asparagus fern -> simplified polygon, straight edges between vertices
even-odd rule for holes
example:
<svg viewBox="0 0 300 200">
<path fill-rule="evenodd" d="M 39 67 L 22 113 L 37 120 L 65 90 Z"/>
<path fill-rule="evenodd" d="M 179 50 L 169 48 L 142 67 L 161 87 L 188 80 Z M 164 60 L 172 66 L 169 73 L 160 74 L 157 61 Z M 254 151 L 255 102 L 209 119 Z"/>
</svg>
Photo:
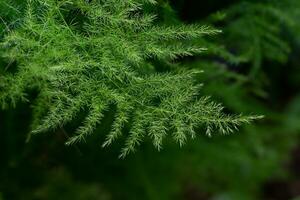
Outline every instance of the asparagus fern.
<svg viewBox="0 0 300 200">
<path fill-rule="evenodd" d="M 25 101 L 28 90 L 35 90 L 39 92 L 33 104 L 34 112 L 32 133 L 36 134 L 62 127 L 73 119 L 82 111 L 88 112 L 84 121 L 67 143 L 72 144 L 83 141 L 92 133 L 105 115 L 105 111 L 110 110 L 115 106 L 115 115 L 111 130 L 102 146 L 107 146 L 124 134 L 124 127 L 130 127 L 124 147 L 121 152 L 121 158 L 133 151 L 143 140 L 146 136 L 151 138 L 155 147 L 160 150 L 164 138 L 170 134 L 181 146 L 185 143 L 188 137 L 195 137 L 197 128 L 204 127 L 209 137 L 215 130 L 224 134 L 234 131 L 240 124 L 249 122 L 258 116 L 232 116 L 224 113 L 222 106 L 201 95 L 201 84 L 197 83 L 195 77 L 199 75 L 201 71 L 193 70 L 181 70 L 178 66 L 169 68 L 163 72 L 158 72 L 154 61 L 159 61 L 173 65 L 179 57 L 196 55 L 207 49 L 192 41 L 199 39 L 203 40 L 203 36 L 216 34 L 221 31 L 206 26 L 192 25 L 171 26 L 155 25 L 155 15 L 144 13 L 142 8 L 144 4 L 155 4 L 155 0 L 145 0 L 141 1 L 133 0 L 94 0 L 90 1 L 80 0 L 28 0 L 26 13 L 21 26 L 8 32 L 1 44 L 1 48 L 4 58 L 18 62 L 16 74 L 7 72 L 0 76 L 0 102 L 4 108 L 21 100 Z"/>
</svg>

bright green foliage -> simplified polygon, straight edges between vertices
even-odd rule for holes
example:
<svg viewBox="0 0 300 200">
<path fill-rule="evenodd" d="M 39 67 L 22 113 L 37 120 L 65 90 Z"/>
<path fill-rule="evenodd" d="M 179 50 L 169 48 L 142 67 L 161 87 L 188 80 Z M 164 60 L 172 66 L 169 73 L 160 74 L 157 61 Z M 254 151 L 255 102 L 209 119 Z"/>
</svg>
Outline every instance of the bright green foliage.
<svg viewBox="0 0 300 200">
<path fill-rule="evenodd" d="M 300 0 L 211 0 L 207 1 L 191 0 L 159 0 L 155 5 L 141 0 L 140 10 L 131 12 L 130 17 L 149 15 L 153 13 L 158 14 L 145 30 L 155 27 L 161 31 L 170 31 L 175 27 L 183 32 L 190 28 L 202 28 L 198 25 L 182 25 L 182 21 L 190 23 L 210 24 L 223 32 L 215 36 L 203 35 L 166 39 L 174 34 L 166 34 L 159 42 L 168 46 L 180 41 L 183 45 L 203 48 L 208 50 L 187 57 L 179 56 L 175 59 L 148 57 L 143 65 L 127 65 L 141 79 L 160 76 L 166 77 L 183 75 L 194 86 L 200 83 L 205 84 L 197 90 L 196 98 L 211 104 L 211 100 L 222 102 L 226 113 L 262 113 L 267 117 L 255 124 L 243 126 L 239 133 L 225 137 L 221 134 L 189 141 L 181 148 L 173 141 L 174 127 L 167 126 L 170 130 L 160 129 L 170 119 L 153 117 L 154 123 L 148 123 L 139 142 L 144 144 L 135 154 L 122 161 L 117 156 L 132 129 L 136 106 L 130 111 L 129 118 L 122 128 L 118 141 L 113 143 L 106 151 L 99 151 L 99 142 L 105 142 L 105 138 L 111 130 L 116 120 L 122 120 L 125 116 L 117 116 L 118 105 L 111 101 L 107 107 L 98 106 L 92 109 L 91 103 L 84 103 L 77 114 L 70 114 L 69 105 L 77 94 L 72 90 L 67 90 L 71 102 L 61 100 L 63 111 L 58 117 L 69 119 L 58 127 L 50 134 L 33 137 L 29 144 L 25 142 L 30 124 L 35 131 L 43 121 L 56 101 L 55 96 L 51 94 L 42 96 L 41 92 L 48 88 L 49 92 L 56 93 L 55 82 L 46 78 L 50 74 L 57 79 L 61 76 L 68 77 L 65 71 L 51 72 L 47 66 L 55 66 L 50 59 L 42 66 L 47 72 L 43 81 L 35 75 L 34 85 L 29 84 L 12 89 L 19 79 L 13 79 L 19 75 L 23 67 L 31 68 L 12 56 L 4 58 L 13 47 L 1 49 L 0 66 L 0 96 L 10 87 L 10 94 L 6 96 L 5 106 L 15 102 L 16 109 L 0 110 L 0 199 L 79 199 L 116 199 L 129 200 L 210 199 L 250 200 L 257 199 L 297 199 L 298 194 L 299 170 L 299 156 L 300 86 L 300 69 L 299 65 L 300 45 Z M 20 0 L 0 0 L 0 41 L 14 34 L 39 42 L 39 37 L 34 38 L 31 29 L 25 35 L 24 19 L 28 1 Z M 85 12 L 73 3 L 60 2 L 65 23 L 60 16 L 55 15 L 55 24 L 64 27 L 66 23 L 81 42 L 90 35 L 88 27 L 91 21 Z M 53 31 L 48 24 L 45 28 L 41 28 L 41 20 L 46 21 L 46 15 L 49 7 L 32 0 L 33 16 L 39 19 L 34 25 L 49 35 L 53 35 Z M 69 147 L 62 145 L 84 120 L 89 121 L 89 125 L 77 130 L 84 132 L 89 131 L 90 135 L 84 135 L 87 144 L 81 143 Z M 61 78 L 61 85 L 67 83 L 69 88 L 78 87 L 78 70 L 73 79 Z M 164 134 L 163 145 L 155 145 L 166 150 L 157 152 L 152 143 L 154 136 Z M 47 53 L 38 56 L 42 59 L 54 58 L 49 49 L 60 49 L 49 44 L 47 49 L 37 48 Z M 75 41 L 70 45 L 51 36 L 55 44 L 60 44 L 62 50 L 53 52 L 64 52 L 64 48 L 73 48 Z M 200 128 L 194 128 L 197 137 L 205 132 L 205 124 L 199 123 Z M 76 57 L 67 52 L 68 60 L 61 57 L 58 63 L 69 62 Z M 161 104 L 160 98 L 154 98 L 152 104 L 155 108 Z M 278 41 L 284 45 L 279 45 L 268 38 L 270 34 Z M 102 84 L 116 91 L 112 85 L 107 83 L 106 79 Z M 98 63 L 102 56 L 97 57 L 93 55 L 91 59 Z M 95 50 L 82 46 L 89 54 Z M 170 91 L 176 81 L 170 80 Z M 64 39 L 59 31 L 54 36 Z M 23 93 L 24 103 L 18 100 L 23 98 L 17 93 Z M 91 76 L 90 70 L 86 68 L 85 73 Z M 193 135 L 186 132 L 187 139 Z M 83 102 L 92 101 L 84 97 Z M 30 55 L 38 54 L 35 49 Z M 128 41 L 128 47 L 135 43 Z M 80 48 L 76 55 L 82 55 Z M 100 121 L 91 119 L 103 117 Z M 150 136 L 149 125 L 153 127 Z M 202 96 L 212 96 L 210 100 Z M 30 120 L 34 110 L 33 122 Z M 100 31 L 99 25 L 95 31 Z M 103 4 L 106 0 L 98 1 Z M 162 143 L 156 138 L 158 144 Z"/>
<path fill-rule="evenodd" d="M 182 71 L 175 69 L 161 73 L 157 73 L 153 61 L 172 63 L 177 57 L 189 56 L 200 53 L 207 49 L 198 45 L 194 45 L 192 41 L 203 36 L 215 34 L 219 31 L 206 26 L 188 25 L 167 27 L 152 25 L 156 17 L 142 12 L 142 3 L 156 3 L 152 1 L 125 1 L 121 0 L 95 1 L 88 2 L 83 0 L 63 1 L 49 0 L 45 1 L 29 0 L 24 21 L 20 28 L 9 32 L 2 43 L 3 57 L 18 62 L 18 71 L 14 74 L 7 73 L 1 77 L 0 85 L 1 89 L 0 98 L 1 103 L 4 108 L 10 103 L 14 106 L 18 100 L 26 100 L 26 93 L 30 90 L 39 90 L 38 96 L 34 105 L 33 133 L 38 133 L 62 127 L 76 117 L 78 113 L 83 111 L 87 112 L 86 118 L 74 136 L 70 138 L 67 144 L 71 144 L 82 141 L 93 132 L 105 115 L 105 111 L 116 109 L 115 118 L 110 132 L 102 146 L 107 146 L 122 135 L 126 126 L 129 131 L 121 156 L 125 156 L 141 143 L 146 135 L 151 137 L 156 148 L 160 149 L 164 138 L 169 133 L 181 145 L 185 143 L 188 136 L 195 137 L 195 130 L 199 127 L 206 127 L 206 134 L 211 135 L 215 130 L 224 134 L 232 132 L 242 123 L 246 123 L 258 117 L 231 116 L 223 113 L 221 105 L 211 102 L 208 98 L 199 96 L 200 85 L 194 82 L 200 71 Z M 73 12 L 78 13 L 71 18 L 67 16 Z"/>
</svg>

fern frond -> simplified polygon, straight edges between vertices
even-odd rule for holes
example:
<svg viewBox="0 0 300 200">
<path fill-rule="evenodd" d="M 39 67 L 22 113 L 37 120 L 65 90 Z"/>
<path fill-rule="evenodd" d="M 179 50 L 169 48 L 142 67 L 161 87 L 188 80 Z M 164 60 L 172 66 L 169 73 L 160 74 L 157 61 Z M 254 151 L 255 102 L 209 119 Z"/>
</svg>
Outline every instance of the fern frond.
<svg viewBox="0 0 300 200">
<path fill-rule="evenodd" d="M 231 132 L 243 123 L 248 123 L 258 117 L 226 116 L 220 105 L 213 103 L 207 98 L 200 98 L 201 84 L 195 83 L 195 77 L 199 73 L 194 71 L 184 71 L 164 73 L 157 73 L 151 60 L 157 59 L 168 62 L 178 57 L 195 55 L 204 51 L 207 47 L 193 44 L 193 40 L 220 32 L 207 26 L 188 25 L 177 27 L 161 27 L 153 24 L 154 17 L 150 15 L 143 15 L 141 8 L 142 3 L 156 3 L 151 0 L 138 1 L 134 0 L 125 1 L 117 0 L 99 1 L 67 0 L 62 1 L 50 0 L 45 1 L 35 0 L 29 0 L 28 6 L 23 25 L 7 35 L 1 46 L 4 52 L 3 57 L 16 60 L 18 64 L 18 73 L 11 75 L 1 75 L 1 83 L 0 102 L 5 105 L 9 102 L 14 102 L 23 97 L 27 89 L 35 89 L 39 91 L 41 96 L 48 100 L 39 97 L 36 101 L 42 101 L 46 109 L 40 112 L 38 107 L 35 117 L 40 117 L 41 113 L 48 112 L 42 120 L 34 119 L 34 133 L 46 132 L 63 126 L 74 119 L 81 110 L 88 108 L 88 113 L 82 125 L 78 128 L 76 133 L 66 142 L 69 144 L 84 141 L 94 130 L 104 116 L 104 111 L 113 106 L 117 108 L 111 131 L 107 136 L 103 146 L 107 146 L 123 135 L 123 129 L 127 124 L 130 128 L 125 144 L 120 156 L 123 157 L 134 150 L 143 141 L 144 137 L 151 137 L 155 148 L 161 149 L 163 140 L 169 133 L 182 146 L 189 136 L 195 137 L 197 128 L 202 127 L 206 128 L 207 135 L 211 135 L 215 130 L 225 134 Z M 77 19 L 69 19 L 66 14 L 76 7 L 83 15 L 82 29 L 78 30 L 75 25 Z M 37 102 L 34 106 L 42 106 Z"/>
</svg>

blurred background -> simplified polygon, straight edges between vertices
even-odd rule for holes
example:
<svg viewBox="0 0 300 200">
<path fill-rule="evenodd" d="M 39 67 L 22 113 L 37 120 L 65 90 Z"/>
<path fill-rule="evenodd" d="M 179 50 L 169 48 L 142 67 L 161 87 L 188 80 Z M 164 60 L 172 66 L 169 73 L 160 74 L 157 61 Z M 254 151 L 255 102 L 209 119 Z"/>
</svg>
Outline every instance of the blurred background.
<svg viewBox="0 0 300 200">
<path fill-rule="evenodd" d="M 118 158 L 119 150 L 122 144 L 117 143 L 107 149 L 102 149 L 100 145 L 109 125 L 104 121 L 93 136 L 86 143 L 66 148 L 64 143 L 68 137 L 67 131 L 59 130 L 48 134 L 35 136 L 28 144 L 25 139 L 30 131 L 31 108 L 29 103 L 19 103 L 15 109 L 0 110 L 0 200 L 28 199 L 45 200 L 63 199 L 82 200 L 144 199 L 215 200 L 250 200 L 254 199 L 279 200 L 300 200 L 300 40 L 300 0 L 270 1 L 212 0 L 208 1 L 192 0 L 160 0 L 157 5 L 145 7 L 146 11 L 156 13 L 158 17 L 157 23 L 168 24 L 196 23 L 213 25 L 224 32 L 207 40 L 209 50 L 207 54 L 178 60 L 185 68 L 198 68 L 204 70 L 203 76 L 198 81 L 204 83 L 203 92 L 224 105 L 229 112 L 263 114 L 265 118 L 253 124 L 244 126 L 234 134 L 225 136 L 221 135 L 209 138 L 202 134 L 181 148 L 172 141 L 166 141 L 162 152 L 157 152 L 147 140 L 136 153 L 130 155 L 124 160 Z M 0 0 L 0 39 L 2 39 L 8 22 L 13 27 L 21 19 L 27 1 L 12 0 L 7 8 L 7 0 Z M 0 74 L 5 70 L 6 61 L 0 60 Z M 108 113 L 107 118 L 112 117 Z"/>
</svg>

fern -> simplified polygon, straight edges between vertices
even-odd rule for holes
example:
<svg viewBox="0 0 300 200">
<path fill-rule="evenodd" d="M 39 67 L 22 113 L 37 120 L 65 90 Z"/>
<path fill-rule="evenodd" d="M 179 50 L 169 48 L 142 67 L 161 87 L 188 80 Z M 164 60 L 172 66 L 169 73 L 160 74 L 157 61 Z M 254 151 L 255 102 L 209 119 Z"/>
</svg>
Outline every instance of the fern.
<svg viewBox="0 0 300 200">
<path fill-rule="evenodd" d="M 242 2 L 230 7 L 222 12 L 226 13 L 224 20 L 227 24 L 224 30 L 225 36 L 225 41 L 230 42 L 226 45 L 234 50 L 235 54 L 240 57 L 240 60 L 251 63 L 253 67 L 249 72 L 250 78 L 255 78 L 258 73 L 261 69 L 264 60 L 273 60 L 281 63 L 285 63 L 291 50 L 291 46 L 288 42 L 287 38 L 283 36 L 283 32 L 288 33 L 290 32 L 298 26 L 297 19 L 299 16 L 299 1 L 295 0 L 289 0 L 282 2 L 270 0 L 272 1 L 263 1 L 259 3 L 255 2 L 247 1 Z M 237 42 L 236 38 L 240 38 Z"/>
<path fill-rule="evenodd" d="M 142 8 L 144 4 L 155 4 L 155 0 L 145 0 L 141 1 L 133 0 L 107 0 L 103 1 L 65 0 L 28 0 L 24 21 L 20 28 L 8 32 L 1 45 L 3 57 L 15 60 L 18 64 L 18 69 L 15 74 L 5 73 L 0 78 L 0 101 L 4 109 L 9 104 L 16 105 L 16 102 L 26 100 L 26 92 L 33 89 L 39 91 L 34 107 L 33 132 L 35 134 L 55 129 L 63 126 L 74 118 L 82 111 L 87 109 L 88 113 L 84 121 L 67 143 L 72 144 L 83 141 L 91 134 L 104 116 L 105 111 L 116 107 L 115 118 L 110 132 L 102 146 L 107 146 L 123 135 L 125 126 L 129 126 L 130 130 L 120 156 L 123 157 L 134 150 L 147 137 L 151 138 L 155 147 L 161 150 L 163 139 L 169 134 L 181 145 L 185 143 L 188 137 L 195 137 L 197 127 L 206 127 L 206 134 L 210 136 L 215 130 L 224 134 L 230 133 L 243 123 L 248 123 L 259 116 L 244 117 L 239 115 L 235 116 L 224 114 L 222 106 L 199 94 L 201 87 L 195 80 L 201 71 L 182 71 L 177 68 L 161 73 L 157 73 L 153 60 L 157 60 L 165 62 L 175 62 L 177 58 L 199 54 L 207 49 L 192 42 L 197 39 L 201 39 L 206 35 L 214 35 L 221 31 L 206 26 L 188 25 L 166 27 L 154 25 L 155 16 L 143 12 Z M 76 10 L 77 16 L 71 15 Z"/>
</svg>

